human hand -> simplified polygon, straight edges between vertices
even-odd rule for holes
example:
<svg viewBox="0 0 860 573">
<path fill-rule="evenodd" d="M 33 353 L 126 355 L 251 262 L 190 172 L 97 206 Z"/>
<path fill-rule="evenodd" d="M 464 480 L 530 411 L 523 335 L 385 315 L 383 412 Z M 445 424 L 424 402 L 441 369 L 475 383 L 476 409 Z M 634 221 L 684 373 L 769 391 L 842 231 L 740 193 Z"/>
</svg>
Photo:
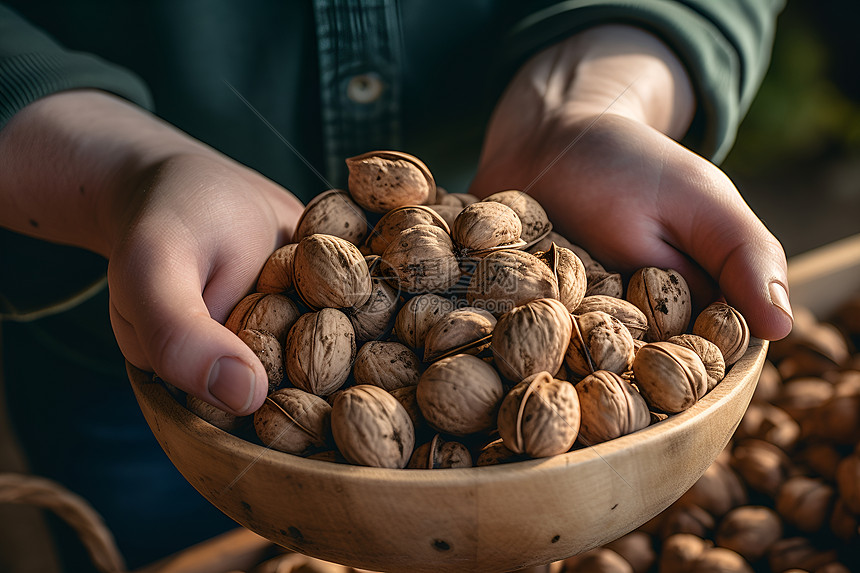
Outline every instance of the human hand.
<svg viewBox="0 0 860 573">
<path fill-rule="evenodd" d="M 88 248 L 107 257 L 111 321 L 117 341 L 125 357 L 138 368 L 152 371 L 183 390 L 234 413 L 247 414 L 257 409 L 266 396 L 267 378 L 261 363 L 248 347 L 222 325 L 235 304 L 253 287 L 258 273 L 271 252 L 289 240 L 303 205 L 280 187 L 128 103 L 99 92 L 70 92 L 44 98 L 21 111 L 0 134 L 0 150 L 13 150 L 4 159 L 0 176 L 2 224 L 20 232 Z M 57 173 L 42 167 L 55 164 Z"/>
<path fill-rule="evenodd" d="M 788 299 L 784 250 L 745 203 L 728 177 L 711 163 L 683 147 L 669 136 L 682 134 L 692 114 L 692 93 L 677 78 L 671 54 L 645 33 L 618 25 L 593 30 L 536 56 L 519 73 L 500 102 L 491 121 L 479 169 L 470 191 L 480 197 L 502 189 L 521 188 L 542 202 L 557 230 L 588 251 L 608 268 L 629 273 L 642 266 L 673 268 L 681 272 L 691 287 L 695 306 L 702 307 L 721 294 L 746 317 L 753 335 L 772 340 L 786 336 L 792 324 Z M 582 56 L 608 38 L 612 47 L 598 52 L 598 57 Z M 567 57 L 575 63 L 565 72 L 562 64 Z"/>
</svg>

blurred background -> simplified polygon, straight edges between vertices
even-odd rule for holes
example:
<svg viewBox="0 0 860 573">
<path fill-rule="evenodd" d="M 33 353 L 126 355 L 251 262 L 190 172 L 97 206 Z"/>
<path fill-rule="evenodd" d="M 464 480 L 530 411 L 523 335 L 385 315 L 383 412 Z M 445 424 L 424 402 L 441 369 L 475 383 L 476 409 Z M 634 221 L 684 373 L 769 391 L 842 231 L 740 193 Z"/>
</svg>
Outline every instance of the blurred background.
<svg viewBox="0 0 860 573">
<path fill-rule="evenodd" d="M 860 5 L 856 0 L 790 1 L 779 19 L 771 66 L 757 97 L 741 127 L 736 144 L 723 166 L 749 204 L 784 246 L 789 257 L 844 237 L 860 233 L 860 77 L 856 60 L 860 54 Z"/>
</svg>

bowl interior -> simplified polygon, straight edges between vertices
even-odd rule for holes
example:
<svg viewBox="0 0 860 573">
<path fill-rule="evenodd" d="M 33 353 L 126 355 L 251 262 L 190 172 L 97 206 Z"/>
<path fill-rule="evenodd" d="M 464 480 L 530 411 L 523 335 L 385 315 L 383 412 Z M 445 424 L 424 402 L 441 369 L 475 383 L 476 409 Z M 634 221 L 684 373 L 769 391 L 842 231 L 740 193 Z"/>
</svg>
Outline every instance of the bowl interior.
<svg viewBox="0 0 860 573">
<path fill-rule="evenodd" d="M 238 523 L 282 546 L 323 559 L 377 571 L 507 571 L 552 562 L 606 543 L 638 527 L 670 505 L 697 480 L 727 444 L 749 403 L 767 353 L 767 342 L 753 339 L 746 354 L 732 367 L 724 380 L 690 409 L 633 434 L 554 457 L 489 467 L 441 470 L 397 470 L 360 467 L 307 459 L 271 450 L 213 427 L 180 405 L 151 375 L 128 364 L 129 378 L 149 426 L 174 465 L 203 496 Z"/>
</svg>

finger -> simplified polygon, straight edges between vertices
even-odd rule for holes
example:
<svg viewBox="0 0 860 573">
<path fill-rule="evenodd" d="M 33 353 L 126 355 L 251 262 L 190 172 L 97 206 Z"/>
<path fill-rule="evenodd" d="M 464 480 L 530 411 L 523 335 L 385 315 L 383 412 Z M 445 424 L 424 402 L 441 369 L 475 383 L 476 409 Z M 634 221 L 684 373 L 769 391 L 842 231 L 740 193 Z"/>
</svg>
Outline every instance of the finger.
<svg viewBox="0 0 860 573">
<path fill-rule="evenodd" d="M 783 338 L 791 330 L 793 319 L 788 297 L 787 266 L 783 247 L 747 206 L 726 176 L 715 169 L 708 177 L 708 181 L 696 183 L 706 190 L 705 199 L 692 213 L 667 213 L 666 226 L 673 233 L 672 241 L 681 250 L 688 253 L 716 280 L 727 302 L 739 310 L 747 320 L 751 333 L 756 337 L 772 340 Z"/>
<path fill-rule="evenodd" d="M 211 317 L 200 293 L 200 284 L 177 273 L 172 273 L 166 268 L 152 271 L 145 284 L 135 291 L 137 300 L 136 304 L 124 304 L 121 294 L 112 314 L 117 317 L 118 335 L 123 341 L 122 348 L 131 362 L 139 366 L 147 366 L 166 381 L 191 394 L 234 414 L 243 415 L 253 412 L 261 405 L 266 395 L 268 384 L 265 370 L 255 355 L 240 339 Z M 170 284 L 170 289 L 148 287 L 149 285 Z"/>
</svg>

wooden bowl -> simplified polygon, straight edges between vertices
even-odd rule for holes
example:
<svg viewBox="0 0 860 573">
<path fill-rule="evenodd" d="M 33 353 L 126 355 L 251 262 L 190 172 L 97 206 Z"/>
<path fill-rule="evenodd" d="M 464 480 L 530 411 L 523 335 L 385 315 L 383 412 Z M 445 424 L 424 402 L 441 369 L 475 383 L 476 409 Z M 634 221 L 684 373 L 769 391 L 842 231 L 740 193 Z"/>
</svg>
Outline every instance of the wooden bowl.
<svg viewBox="0 0 860 573">
<path fill-rule="evenodd" d="M 238 523 L 284 547 L 319 558 L 371 570 L 424 572 L 457 571 L 509 571 L 562 559 L 620 537 L 664 510 L 693 484 L 724 448 L 747 408 L 766 356 L 767 342 L 753 338 L 748 352 L 734 365 L 724 380 L 690 409 L 628 436 L 551 458 L 487 467 L 440 470 L 399 470 L 359 467 L 306 459 L 270 450 L 215 428 L 180 405 L 151 375 L 128 365 L 130 380 L 149 426 L 174 465 L 203 496 Z"/>
</svg>

